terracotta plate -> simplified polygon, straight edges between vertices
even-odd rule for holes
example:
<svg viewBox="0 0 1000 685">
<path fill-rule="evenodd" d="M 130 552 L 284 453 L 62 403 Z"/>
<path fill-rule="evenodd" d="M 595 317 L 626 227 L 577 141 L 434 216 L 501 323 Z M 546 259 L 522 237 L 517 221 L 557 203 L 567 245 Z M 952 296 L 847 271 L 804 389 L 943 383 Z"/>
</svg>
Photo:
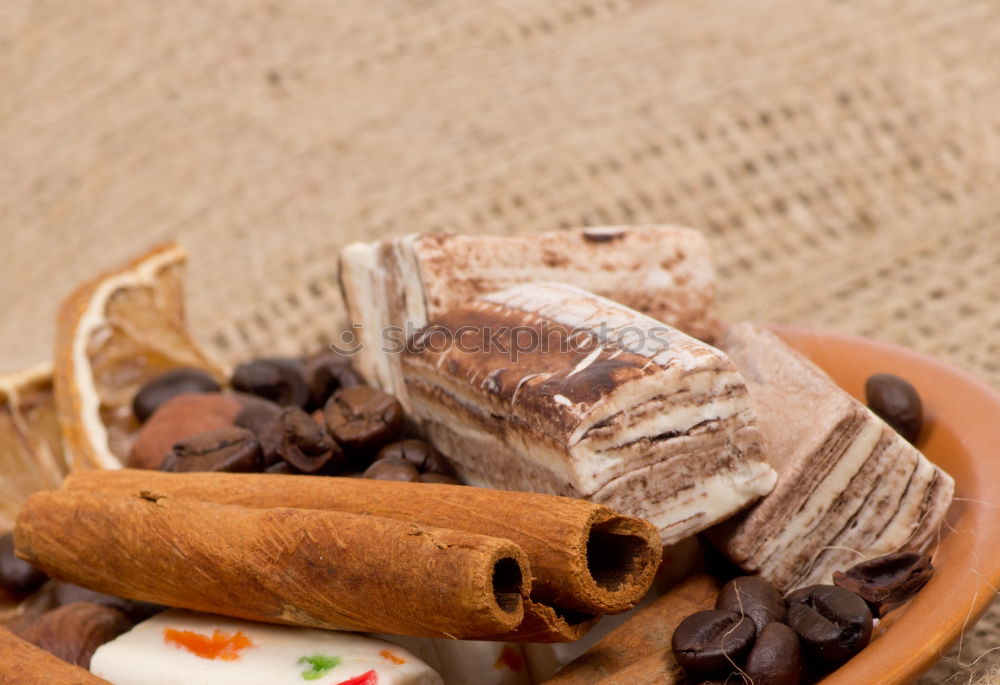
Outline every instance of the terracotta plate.
<svg viewBox="0 0 1000 685">
<path fill-rule="evenodd" d="M 826 685 L 885 685 L 913 682 L 969 630 L 991 602 L 1000 583 L 1000 396 L 975 378 L 926 356 L 891 345 L 835 334 L 776 327 L 777 333 L 827 371 L 840 386 L 863 401 L 865 379 L 874 372 L 888 372 L 902 376 L 914 384 L 923 399 L 927 420 L 920 445 L 925 454 L 955 477 L 957 495 L 934 555 L 935 575 L 912 601 L 889 615 L 877 631 L 878 637 L 861 653 L 822 682 Z M 972 660 L 979 654 L 962 654 Z"/>
</svg>

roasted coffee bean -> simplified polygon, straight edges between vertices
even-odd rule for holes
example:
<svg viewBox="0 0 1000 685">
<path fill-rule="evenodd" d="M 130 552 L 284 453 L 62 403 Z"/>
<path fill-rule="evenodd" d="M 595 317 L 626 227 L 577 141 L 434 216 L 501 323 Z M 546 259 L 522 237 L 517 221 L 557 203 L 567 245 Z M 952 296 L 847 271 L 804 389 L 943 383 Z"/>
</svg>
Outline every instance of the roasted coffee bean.
<svg viewBox="0 0 1000 685">
<path fill-rule="evenodd" d="M 880 615 L 883 607 L 905 601 L 921 589 L 934 573 L 930 557 L 924 554 L 904 552 L 885 555 L 862 562 L 843 572 L 835 572 L 832 577 L 836 585 L 858 595 L 868 603 L 876 616 Z"/>
<path fill-rule="evenodd" d="M 180 394 L 166 401 L 140 429 L 127 461 L 127 465 L 132 468 L 158 469 L 174 444 L 186 438 L 211 430 L 231 425 L 243 407 L 239 401 L 230 395 L 219 393 Z"/>
<path fill-rule="evenodd" d="M 356 386 L 338 391 L 328 401 L 324 411 L 327 429 L 334 439 L 343 446 L 348 455 L 351 468 L 360 469 L 369 464 L 378 450 L 385 445 L 399 438 L 404 428 L 404 415 L 402 407 L 395 397 L 377 389 L 366 386 Z"/>
<path fill-rule="evenodd" d="M 260 443 L 251 431 L 234 426 L 228 426 L 195 435 L 177 442 L 162 463 L 161 470 L 175 472 L 255 472 L 264 469 Z"/>
<path fill-rule="evenodd" d="M 231 384 L 236 390 L 262 397 L 283 406 L 291 406 L 306 407 L 311 399 L 311 393 L 305 378 L 303 365 L 301 361 L 289 358 L 267 358 L 256 360 L 239 365 L 232 375 Z"/>
<path fill-rule="evenodd" d="M 803 668 L 799 638 L 795 632 L 785 624 L 775 621 L 769 623 L 758 635 L 743 667 L 744 674 L 749 677 L 753 685 L 800 685 Z"/>
<path fill-rule="evenodd" d="M 280 416 L 266 426 L 258 438 L 260 442 L 265 466 L 269 467 L 282 462 L 281 448 L 284 437 L 284 428 Z"/>
<path fill-rule="evenodd" d="M 363 477 L 373 479 L 398 481 L 415 482 L 419 480 L 420 475 L 414 465 L 405 459 L 398 457 L 388 457 L 388 458 L 377 460 L 364 472 Z"/>
<path fill-rule="evenodd" d="M 283 435 L 283 429 L 281 425 L 280 418 L 283 408 L 275 403 L 252 395 L 240 394 L 239 399 L 244 405 L 243 410 L 236 416 L 235 425 L 252 431 L 260 443 L 265 466 L 269 467 L 281 461 L 279 450 Z"/>
<path fill-rule="evenodd" d="M 289 475 L 301 475 L 301 472 L 296 469 L 287 462 L 280 460 L 266 467 L 265 472 L 270 474 Z"/>
<path fill-rule="evenodd" d="M 464 485 L 460 481 L 453 477 L 445 474 L 435 473 L 424 473 L 419 477 L 419 482 L 426 483 L 444 484 L 453 485 Z"/>
<path fill-rule="evenodd" d="M 448 474 L 452 473 L 451 465 L 435 448 L 425 441 L 417 439 L 404 439 L 389 444 L 380 449 L 376 457 L 377 460 L 389 458 L 401 458 L 410 462 L 422 473 L 433 473 Z"/>
<path fill-rule="evenodd" d="M 720 591 L 714 608 L 732 611 L 749 617 L 753 620 L 758 634 L 772 621 L 785 621 L 786 607 L 784 599 L 776 587 L 760 576 L 741 576 L 726 583 Z"/>
<path fill-rule="evenodd" d="M 12 598 L 18 598 L 30 594 L 47 580 L 46 574 L 15 555 L 15 551 L 12 532 L 0 535 L 0 596 L 6 595 Z"/>
<path fill-rule="evenodd" d="M 720 610 L 707 610 L 698 612 L 684 619 L 677 627 L 672 637 L 672 648 L 677 662 L 692 674 L 704 677 L 724 676 L 741 664 L 754 643 L 755 629 L 752 620 L 735 612 Z"/>
<path fill-rule="evenodd" d="M 279 423 L 282 430 L 282 438 L 278 450 L 282 459 L 303 473 L 333 473 L 342 469 L 345 462 L 343 450 L 327 433 L 324 427 L 317 424 L 310 414 L 297 407 L 286 407 L 280 416 Z"/>
<path fill-rule="evenodd" d="M 853 593 L 833 585 L 813 585 L 795 591 L 787 596 L 787 623 L 799 636 L 807 654 L 827 664 L 837 664 L 846 661 L 864 648 L 870 640 L 873 626 L 873 617 L 865 601 Z"/>
<path fill-rule="evenodd" d="M 165 402 L 175 396 L 186 393 L 204 393 L 219 392 L 221 387 L 214 377 L 203 370 L 194 368 L 179 368 L 167 372 L 146 383 L 134 396 L 132 406 L 134 415 L 140 422 L 144 422 Z"/>
<path fill-rule="evenodd" d="M 305 365 L 305 377 L 310 389 L 313 406 L 318 407 L 323 407 L 328 399 L 338 390 L 364 384 L 362 378 L 353 368 L 349 359 L 334 353 L 326 353 L 310 359 Z"/>
<path fill-rule="evenodd" d="M 923 422 L 923 411 L 921 399 L 915 388 L 907 380 L 891 374 L 880 373 L 870 376 L 867 380 L 865 386 L 866 401 L 870 409 L 884 420 L 908 441 L 915 444 L 919 437 Z"/>
<path fill-rule="evenodd" d="M 274 402 L 252 395 L 240 393 L 235 396 L 244 406 L 234 419 L 234 425 L 252 431 L 259 439 L 264 431 L 281 413 L 282 407 Z"/>
<path fill-rule="evenodd" d="M 21 636 L 29 642 L 72 664 L 89 669 L 91 658 L 97 648 L 130 629 L 134 623 L 124 613 L 112 607 L 89 602 L 76 602 L 61 606 L 43 614 L 23 630 Z"/>
</svg>

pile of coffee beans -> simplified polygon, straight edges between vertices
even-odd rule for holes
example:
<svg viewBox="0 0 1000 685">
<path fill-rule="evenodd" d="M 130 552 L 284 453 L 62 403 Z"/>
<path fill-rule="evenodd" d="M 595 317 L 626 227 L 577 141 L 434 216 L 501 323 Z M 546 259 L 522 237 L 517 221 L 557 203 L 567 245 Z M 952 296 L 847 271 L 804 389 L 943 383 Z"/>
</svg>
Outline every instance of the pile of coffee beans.
<svg viewBox="0 0 1000 685">
<path fill-rule="evenodd" d="M 180 472 L 211 471 L 354 476 L 386 480 L 458 484 L 447 460 L 429 444 L 408 434 L 402 405 L 392 395 L 365 385 L 345 357 L 327 353 L 306 359 L 262 358 L 239 365 L 225 387 L 202 369 L 182 368 L 169 371 L 145 384 L 133 397 L 132 410 L 140 428 L 126 464 L 131 467 Z M 15 555 L 12 533 L 0 535 L 0 600 L 21 602 L 20 614 L 5 625 L 15 634 L 69 662 L 87 668 L 96 648 L 166 607 L 114 597 L 52 579 Z"/>
<path fill-rule="evenodd" d="M 898 553 L 875 558 L 834 575 L 835 585 L 814 585 L 800 588 L 783 597 L 771 583 L 759 576 L 741 576 L 730 581 L 720 590 L 714 609 L 697 612 L 682 620 L 672 636 L 672 648 L 677 662 L 694 678 L 709 679 L 745 678 L 756 685 L 794 685 L 820 678 L 861 651 L 871 639 L 874 621 L 889 608 L 909 598 L 927 582 L 933 571 L 929 556 L 913 553 Z"/>
<path fill-rule="evenodd" d="M 426 443 L 408 435 L 404 409 L 394 396 L 364 384 L 347 357 L 327 352 L 306 359 L 274 357 L 256 359 L 237 366 L 225 388 L 205 371 L 191 368 L 174 369 L 145 384 L 133 398 L 133 413 L 141 426 L 126 464 L 131 467 L 178 472 L 211 471 L 356 476 L 376 479 L 457 484 L 449 462 Z"/>
</svg>

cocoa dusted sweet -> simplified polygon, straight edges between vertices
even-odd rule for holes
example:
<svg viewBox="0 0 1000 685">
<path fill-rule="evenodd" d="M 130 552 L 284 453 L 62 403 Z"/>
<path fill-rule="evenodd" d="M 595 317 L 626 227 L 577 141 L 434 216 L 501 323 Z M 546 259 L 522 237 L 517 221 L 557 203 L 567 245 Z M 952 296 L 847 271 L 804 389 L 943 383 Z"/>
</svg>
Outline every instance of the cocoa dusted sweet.
<svg viewBox="0 0 1000 685">
<path fill-rule="evenodd" d="M 231 425 L 244 406 L 235 398 L 221 393 L 179 394 L 168 400 L 157 409 L 141 428 L 133 445 L 126 465 L 132 468 L 158 469 L 175 443 L 200 433 Z"/>
<path fill-rule="evenodd" d="M 208 393 L 221 391 L 221 387 L 217 380 L 211 375 L 202 369 L 183 367 L 166 372 L 143 385 L 134 397 L 132 403 L 133 413 L 140 422 L 144 422 L 165 402 L 175 396 L 186 393 Z"/>
</svg>

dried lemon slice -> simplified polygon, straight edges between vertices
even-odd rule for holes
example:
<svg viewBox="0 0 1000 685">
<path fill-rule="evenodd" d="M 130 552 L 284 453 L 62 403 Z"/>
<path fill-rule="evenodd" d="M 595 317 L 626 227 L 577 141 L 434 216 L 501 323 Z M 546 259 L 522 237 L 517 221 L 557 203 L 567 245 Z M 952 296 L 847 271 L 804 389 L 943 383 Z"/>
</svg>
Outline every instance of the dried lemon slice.
<svg viewBox="0 0 1000 685">
<path fill-rule="evenodd" d="M 0 533 L 8 532 L 13 528 L 17 513 L 27 497 L 37 490 L 57 488 L 68 469 L 63 457 L 62 438 L 56 414 L 51 363 L 25 370 L 0 376 Z M 18 603 L 0 592 L 0 622 L 10 619 L 19 612 Z"/>
<path fill-rule="evenodd" d="M 58 487 L 67 470 L 67 465 L 63 458 L 62 439 L 56 414 L 51 367 L 50 363 L 19 372 L 0 376 L 0 533 L 11 530 L 18 511 L 26 498 L 35 491 Z"/>
<path fill-rule="evenodd" d="M 144 383 L 171 369 L 184 366 L 202 368 L 222 380 L 222 373 L 197 346 L 186 326 L 184 313 L 183 274 L 187 254 L 179 245 L 171 243 L 153 249 L 121 268 L 104 274 L 74 291 L 60 308 L 56 342 L 54 375 L 57 407 L 66 447 L 73 468 L 120 468 L 127 456 L 139 427 L 131 409 L 132 398 Z"/>
</svg>

